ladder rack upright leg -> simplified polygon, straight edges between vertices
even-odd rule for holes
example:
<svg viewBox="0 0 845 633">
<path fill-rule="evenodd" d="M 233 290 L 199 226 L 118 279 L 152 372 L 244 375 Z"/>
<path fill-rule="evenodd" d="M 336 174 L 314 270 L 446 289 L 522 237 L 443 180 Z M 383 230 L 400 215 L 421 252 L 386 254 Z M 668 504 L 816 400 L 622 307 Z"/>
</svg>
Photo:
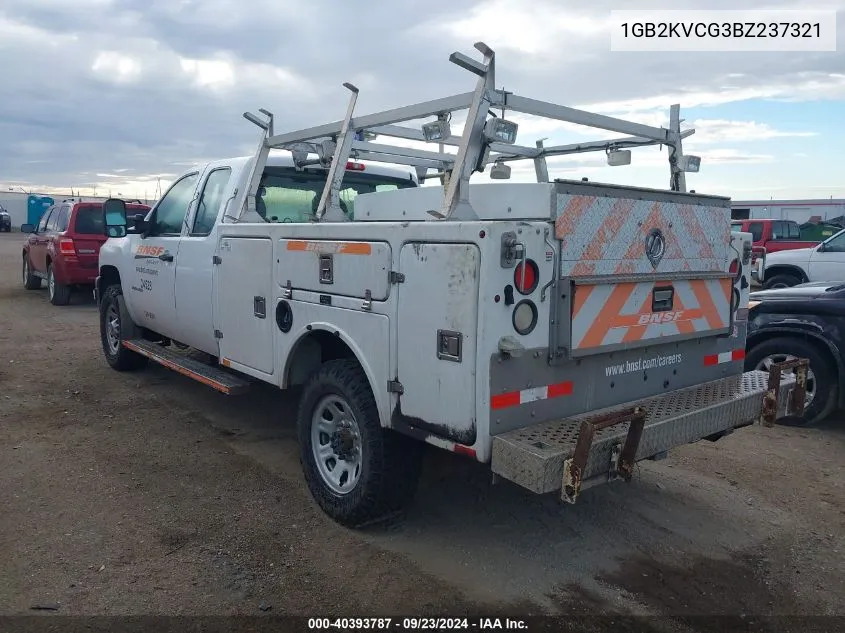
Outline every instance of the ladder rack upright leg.
<svg viewBox="0 0 845 633">
<path fill-rule="evenodd" d="M 670 114 L 669 133 L 670 141 L 668 146 L 670 153 L 669 159 L 671 176 L 670 187 L 672 191 L 687 192 L 686 185 L 685 174 L 680 165 L 681 158 L 683 157 L 682 140 L 680 129 L 680 104 L 675 104 L 670 106 Z"/>
<path fill-rule="evenodd" d="M 359 91 L 357 87 L 348 82 L 343 84 L 351 93 L 346 114 L 338 137 L 334 154 L 331 161 L 327 178 L 316 213 L 316 221 L 322 221 L 324 217 L 329 221 L 342 221 L 346 219 L 340 205 L 339 193 L 354 140 L 354 131 L 350 129 L 353 114 Z"/>
</svg>

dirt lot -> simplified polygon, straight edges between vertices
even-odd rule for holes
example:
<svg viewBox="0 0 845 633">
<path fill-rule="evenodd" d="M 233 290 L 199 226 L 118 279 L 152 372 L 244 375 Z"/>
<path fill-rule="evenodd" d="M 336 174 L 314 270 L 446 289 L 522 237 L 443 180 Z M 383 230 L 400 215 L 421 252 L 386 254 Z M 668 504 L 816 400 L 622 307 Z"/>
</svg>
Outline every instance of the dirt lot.
<svg viewBox="0 0 845 633">
<path fill-rule="evenodd" d="M 489 471 L 462 458 L 430 449 L 418 497 L 405 518 L 390 527 L 355 533 L 336 526 L 315 507 L 300 476 L 292 420 L 294 396 L 260 388 L 248 396 L 228 398 L 157 366 L 131 376 L 110 371 L 101 355 L 95 305 L 79 294 L 67 308 L 51 307 L 44 291 L 25 291 L 20 283 L 20 234 L 0 235 L 0 614 L 28 614 L 37 604 L 58 607 L 57 614 L 260 614 L 259 605 L 275 614 L 328 615 L 592 612 L 677 615 L 845 614 L 845 424 L 840 419 L 810 430 L 747 428 L 715 444 L 704 442 L 678 450 L 663 461 L 643 463 L 634 482 L 589 489 L 575 507 L 532 495 L 506 482 L 491 486 Z"/>
</svg>

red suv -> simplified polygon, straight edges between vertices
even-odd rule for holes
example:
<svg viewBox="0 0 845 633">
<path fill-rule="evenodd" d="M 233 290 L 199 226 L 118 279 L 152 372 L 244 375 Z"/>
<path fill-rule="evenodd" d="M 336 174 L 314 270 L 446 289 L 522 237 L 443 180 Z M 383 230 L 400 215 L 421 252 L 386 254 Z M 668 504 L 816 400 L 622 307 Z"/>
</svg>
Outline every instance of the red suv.
<svg viewBox="0 0 845 633">
<path fill-rule="evenodd" d="M 25 224 L 21 230 L 30 234 L 22 251 L 22 271 L 23 283 L 26 288 L 32 290 L 41 288 L 41 279 L 47 279 L 50 302 L 54 305 L 67 305 L 74 288 L 78 286 L 93 286 L 98 273 L 98 257 L 101 244 L 107 239 L 104 229 L 102 209 L 102 203 L 67 200 L 47 209 L 37 225 Z M 148 205 L 138 204 L 127 204 L 127 210 L 145 214 L 151 209 Z"/>
</svg>

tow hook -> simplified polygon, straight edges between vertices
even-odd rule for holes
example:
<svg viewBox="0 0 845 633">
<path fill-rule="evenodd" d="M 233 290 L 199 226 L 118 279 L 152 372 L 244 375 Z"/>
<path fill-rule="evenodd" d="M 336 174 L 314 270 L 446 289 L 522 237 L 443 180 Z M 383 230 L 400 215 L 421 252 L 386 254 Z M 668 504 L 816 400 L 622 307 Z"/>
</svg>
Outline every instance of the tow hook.
<svg viewBox="0 0 845 633">
<path fill-rule="evenodd" d="M 773 426 L 777 418 L 778 408 L 778 400 L 781 379 L 783 371 L 793 369 L 795 376 L 795 385 L 790 393 L 787 404 L 786 413 L 781 419 L 784 423 L 792 425 L 802 425 L 806 422 L 804 414 L 806 395 L 807 372 L 809 367 L 809 360 L 804 358 L 796 358 L 771 365 L 769 372 L 767 390 L 764 396 L 760 420 L 761 424 L 768 427 Z"/>
</svg>

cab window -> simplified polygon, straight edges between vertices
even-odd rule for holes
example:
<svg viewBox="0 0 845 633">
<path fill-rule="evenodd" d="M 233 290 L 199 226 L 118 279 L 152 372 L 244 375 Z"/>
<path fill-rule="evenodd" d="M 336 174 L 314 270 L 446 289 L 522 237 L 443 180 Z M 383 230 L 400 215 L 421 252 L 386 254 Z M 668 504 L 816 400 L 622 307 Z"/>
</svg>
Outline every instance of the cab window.
<svg viewBox="0 0 845 633">
<path fill-rule="evenodd" d="M 759 222 L 752 222 L 751 224 L 750 222 L 746 231 L 752 234 L 752 242 L 759 242 L 763 237 L 763 224 Z"/>
<path fill-rule="evenodd" d="M 230 168 L 220 168 L 212 171 L 207 178 L 200 197 L 191 233 L 193 235 L 203 236 L 209 234 L 215 223 L 222 204 L 224 203 L 224 196 L 231 173 Z"/>
<path fill-rule="evenodd" d="M 193 173 L 184 177 L 173 185 L 162 198 L 156 208 L 152 227 L 149 235 L 153 236 L 172 235 L 177 235 L 181 234 L 183 224 L 190 204 L 192 200 L 199 174 Z"/>
</svg>

